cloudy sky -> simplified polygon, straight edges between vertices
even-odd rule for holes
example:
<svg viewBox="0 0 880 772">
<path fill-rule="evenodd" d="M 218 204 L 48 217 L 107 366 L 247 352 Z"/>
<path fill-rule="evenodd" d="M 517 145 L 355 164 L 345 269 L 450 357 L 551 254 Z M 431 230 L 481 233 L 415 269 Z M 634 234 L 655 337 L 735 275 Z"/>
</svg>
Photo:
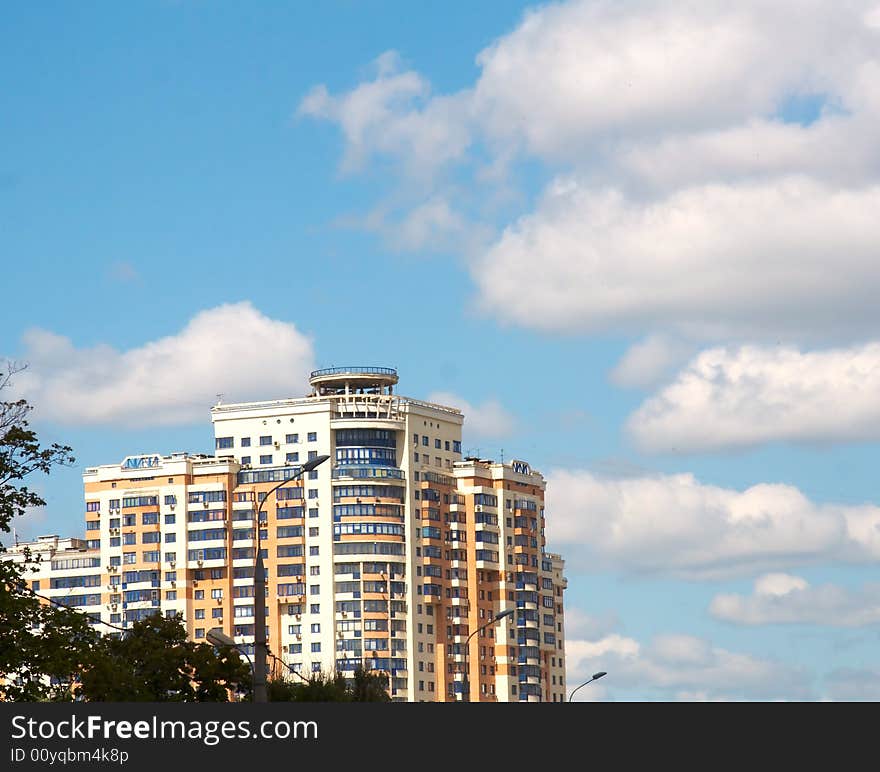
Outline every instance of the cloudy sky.
<svg viewBox="0 0 880 772">
<path fill-rule="evenodd" d="M 9 8 L 0 31 L 0 247 L 4 267 L 0 355 L 28 365 L 13 386 L 33 403 L 41 438 L 74 445 L 78 466 L 37 482 L 49 505 L 18 524 L 20 534 L 82 534 L 81 469 L 139 452 L 211 451 L 210 407 L 221 393 L 226 401 L 301 395 L 312 367 L 357 364 L 398 367 L 403 394 L 461 406 L 466 412 L 464 449 L 479 456 L 525 459 L 548 478 L 547 538 L 568 559 L 568 679 L 572 687 L 599 669 L 610 674 L 576 694 L 584 700 L 880 700 L 880 499 L 874 462 L 880 431 L 880 20 L 879 0 L 667 1 L 589 0 L 544 4 L 356 2 L 265 4 L 145 1 Z"/>
</svg>

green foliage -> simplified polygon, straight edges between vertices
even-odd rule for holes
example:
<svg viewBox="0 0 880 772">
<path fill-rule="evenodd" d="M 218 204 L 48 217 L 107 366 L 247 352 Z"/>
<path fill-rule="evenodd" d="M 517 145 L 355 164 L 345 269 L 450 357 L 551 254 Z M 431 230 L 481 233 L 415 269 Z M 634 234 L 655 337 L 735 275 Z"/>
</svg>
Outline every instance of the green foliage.
<svg viewBox="0 0 880 772">
<path fill-rule="evenodd" d="M 7 677 L 0 679 L 0 700 L 48 700 L 71 699 L 70 685 L 88 661 L 92 644 L 97 637 L 84 615 L 74 611 L 43 604 L 28 589 L 25 580 L 30 564 L 0 560 L 0 673 Z M 9 534 L 13 518 L 24 514 L 28 508 L 45 505 L 43 499 L 22 483 L 32 473 L 48 474 L 53 466 L 72 464 L 71 448 L 55 444 L 42 449 L 36 434 L 29 427 L 27 416 L 32 408 L 24 400 L 0 402 L 0 532 Z M 0 392 L 9 386 L 11 377 L 22 369 L 9 362 L 0 372 Z M 0 543 L 0 552 L 6 551 Z"/>
<path fill-rule="evenodd" d="M 248 695 L 252 673 L 233 647 L 219 648 L 188 641 L 179 617 L 171 620 L 155 616 L 135 624 L 121 636 L 101 636 L 91 625 L 87 616 L 79 611 L 45 603 L 29 590 L 26 578 L 33 565 L 26 554 L 23 564 L 0 559 L 0 701 L 92 700 L 115 701 L 228 701 L 228 685 Z M 55 444 L 42 449 L 35 433 L 29 428 L 27 417 L 32 408 L 24 400 L 0 402 L 0 532 L 10 533 L 13 518 L 25 514 L 28 508 L 46 505 L 42 498 L 23 484 L 25 478 L 35 473 L 48 474 L 54 466 L 74 463 L 70 447 Z M 0 391 L 8 387 L 12 376 L 22 369 L 10 363 L 0 369 Z"/>
<path fill-rule="evenodd" d="M 103 636 L 95 647 L 91 667 L 84 672 L 75 693 L 85 701 L 178 702 L 224 702 L 229 700 L 229 691 L 248 693 L 251 679 L 250 669 L 233 647 L 214 647 L 189 641 L 180 617 L 166 618 L 157 613 L 135 623 L 121 636 Z"/>
<path fill-rule="evenodd" d="M 355 670 L 354 679 L 350 682 L 339 672 L 329 675 L 322 672 L 313 673 L 307 678 L 296 682 L 277 679 L 271 680 L 266 684 L 269 702 L 389 702 L 390 698 L 387 693 L 388 681 L 386 674 L 368 672 L 362 668 Z"/>
</svg>

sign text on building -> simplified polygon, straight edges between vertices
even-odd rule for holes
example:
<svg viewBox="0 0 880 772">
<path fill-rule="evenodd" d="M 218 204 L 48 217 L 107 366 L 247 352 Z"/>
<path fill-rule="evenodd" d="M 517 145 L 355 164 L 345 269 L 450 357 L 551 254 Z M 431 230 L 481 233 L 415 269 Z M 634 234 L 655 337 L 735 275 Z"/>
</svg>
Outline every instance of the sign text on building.
<svg viewBox="0 0 880 772">
<path fill-rule="evenodd" d="M 531 474 L 530 466 L 527 462 L 515 460 L 512 460 L 511 464 L 513 471 L 523 475 L 527 475 Z"/>
<path fill-rule="evenodd" d="M 148 455 L 144 456 L 130 456 L 125 458 L 121 465 L 123 469 L 144 469 L 158 467 L 161 463 L 161 457 L 158 455 Z"/>
</svg>

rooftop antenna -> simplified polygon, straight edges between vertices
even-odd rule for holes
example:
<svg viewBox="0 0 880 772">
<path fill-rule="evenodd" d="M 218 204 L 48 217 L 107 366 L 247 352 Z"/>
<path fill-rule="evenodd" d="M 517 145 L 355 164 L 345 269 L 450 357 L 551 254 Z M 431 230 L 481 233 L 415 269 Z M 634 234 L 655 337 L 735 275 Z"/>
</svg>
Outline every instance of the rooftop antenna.
<svg viewBox="0 0 880 772">
<path fill-rule="evenodd" d="M 502 447 L 500 451 L 501 464 L 503 465 L 504 461 L 504 450 Z"/>
<path fill-rule="evenodd" d="M 218 393 L 216 394 L 217 398 L 217 406 L 218 406 L 222 403 L 222 399 L 224 395 L 223 393 Z"/>
</svg>

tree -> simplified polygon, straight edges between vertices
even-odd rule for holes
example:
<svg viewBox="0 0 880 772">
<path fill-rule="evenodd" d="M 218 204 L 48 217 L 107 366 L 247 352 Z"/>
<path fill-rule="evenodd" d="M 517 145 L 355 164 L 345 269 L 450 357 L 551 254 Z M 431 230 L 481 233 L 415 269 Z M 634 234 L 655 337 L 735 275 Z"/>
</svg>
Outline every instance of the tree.
<svg viewBox="0 0 880 772">
<path fill-rule="evenodd" d="M 387 675 L 370 672 L 360 667 L 355 672 L 353 680 L 350 682 L 338 671 L 330 675 L 321 672 L 313 673 L 303 681 L 295 682 L 278 679 L 270 680 L 267 685 L 268 698 L 270 702 L 389 702 L 390 698 L 387 693 Z"/>
<path fill-rule="evenodd" d="M 388 691 L 388 677 L 385 673 L 368 671 L 359 666 L 354 674 L 353 682 L 351 686 L 352 700 L 359 702 L 387 702 L 391 700 Z"/>
<path fill-rule="evenodd" d="M 31 567 L 27 554 L 23 564 L 0 559 L 0 676 L 0 700 L 30 700 L 71 699 L 70 686 L 88 661 L 93 643 L 98 637 L 85 615 L 73 610 L 45 604 L 29 590 L 25 577 Z M 54 444 L 44 449 L 26 419 L 32 408 L 24 399 L 15 401 L 0 401 L 0 533 L 10 533 L 13 518 L 24 514 L 28 508 L 46 505 L 42 498 L 23 484 L 24 479 L 35 473 L 48 474 L 54 466 L 74 464 L 71 447 Z M 24 368 L 11 362 L 0 364 L 0 392 L 9 387 L 13 376 Z M 0 553 L 6 551 L 0 542 Z"/>
<path fill-rule="evenodd" d="M 104 636 L 99 640 L 90 667 L 83 672 L 80 683 L 75 689 L 76 696 L 86 701 L 177 702 L 227 702 L 231 693 L 248 694 L 251 687 L 251 674 L 248 664 L 242 661 L 234 647 L 217 647 L 188 640 L 180 615 L 169 619 L 157 613 L 134 623 L 122 636 Z"/>
</svg>

